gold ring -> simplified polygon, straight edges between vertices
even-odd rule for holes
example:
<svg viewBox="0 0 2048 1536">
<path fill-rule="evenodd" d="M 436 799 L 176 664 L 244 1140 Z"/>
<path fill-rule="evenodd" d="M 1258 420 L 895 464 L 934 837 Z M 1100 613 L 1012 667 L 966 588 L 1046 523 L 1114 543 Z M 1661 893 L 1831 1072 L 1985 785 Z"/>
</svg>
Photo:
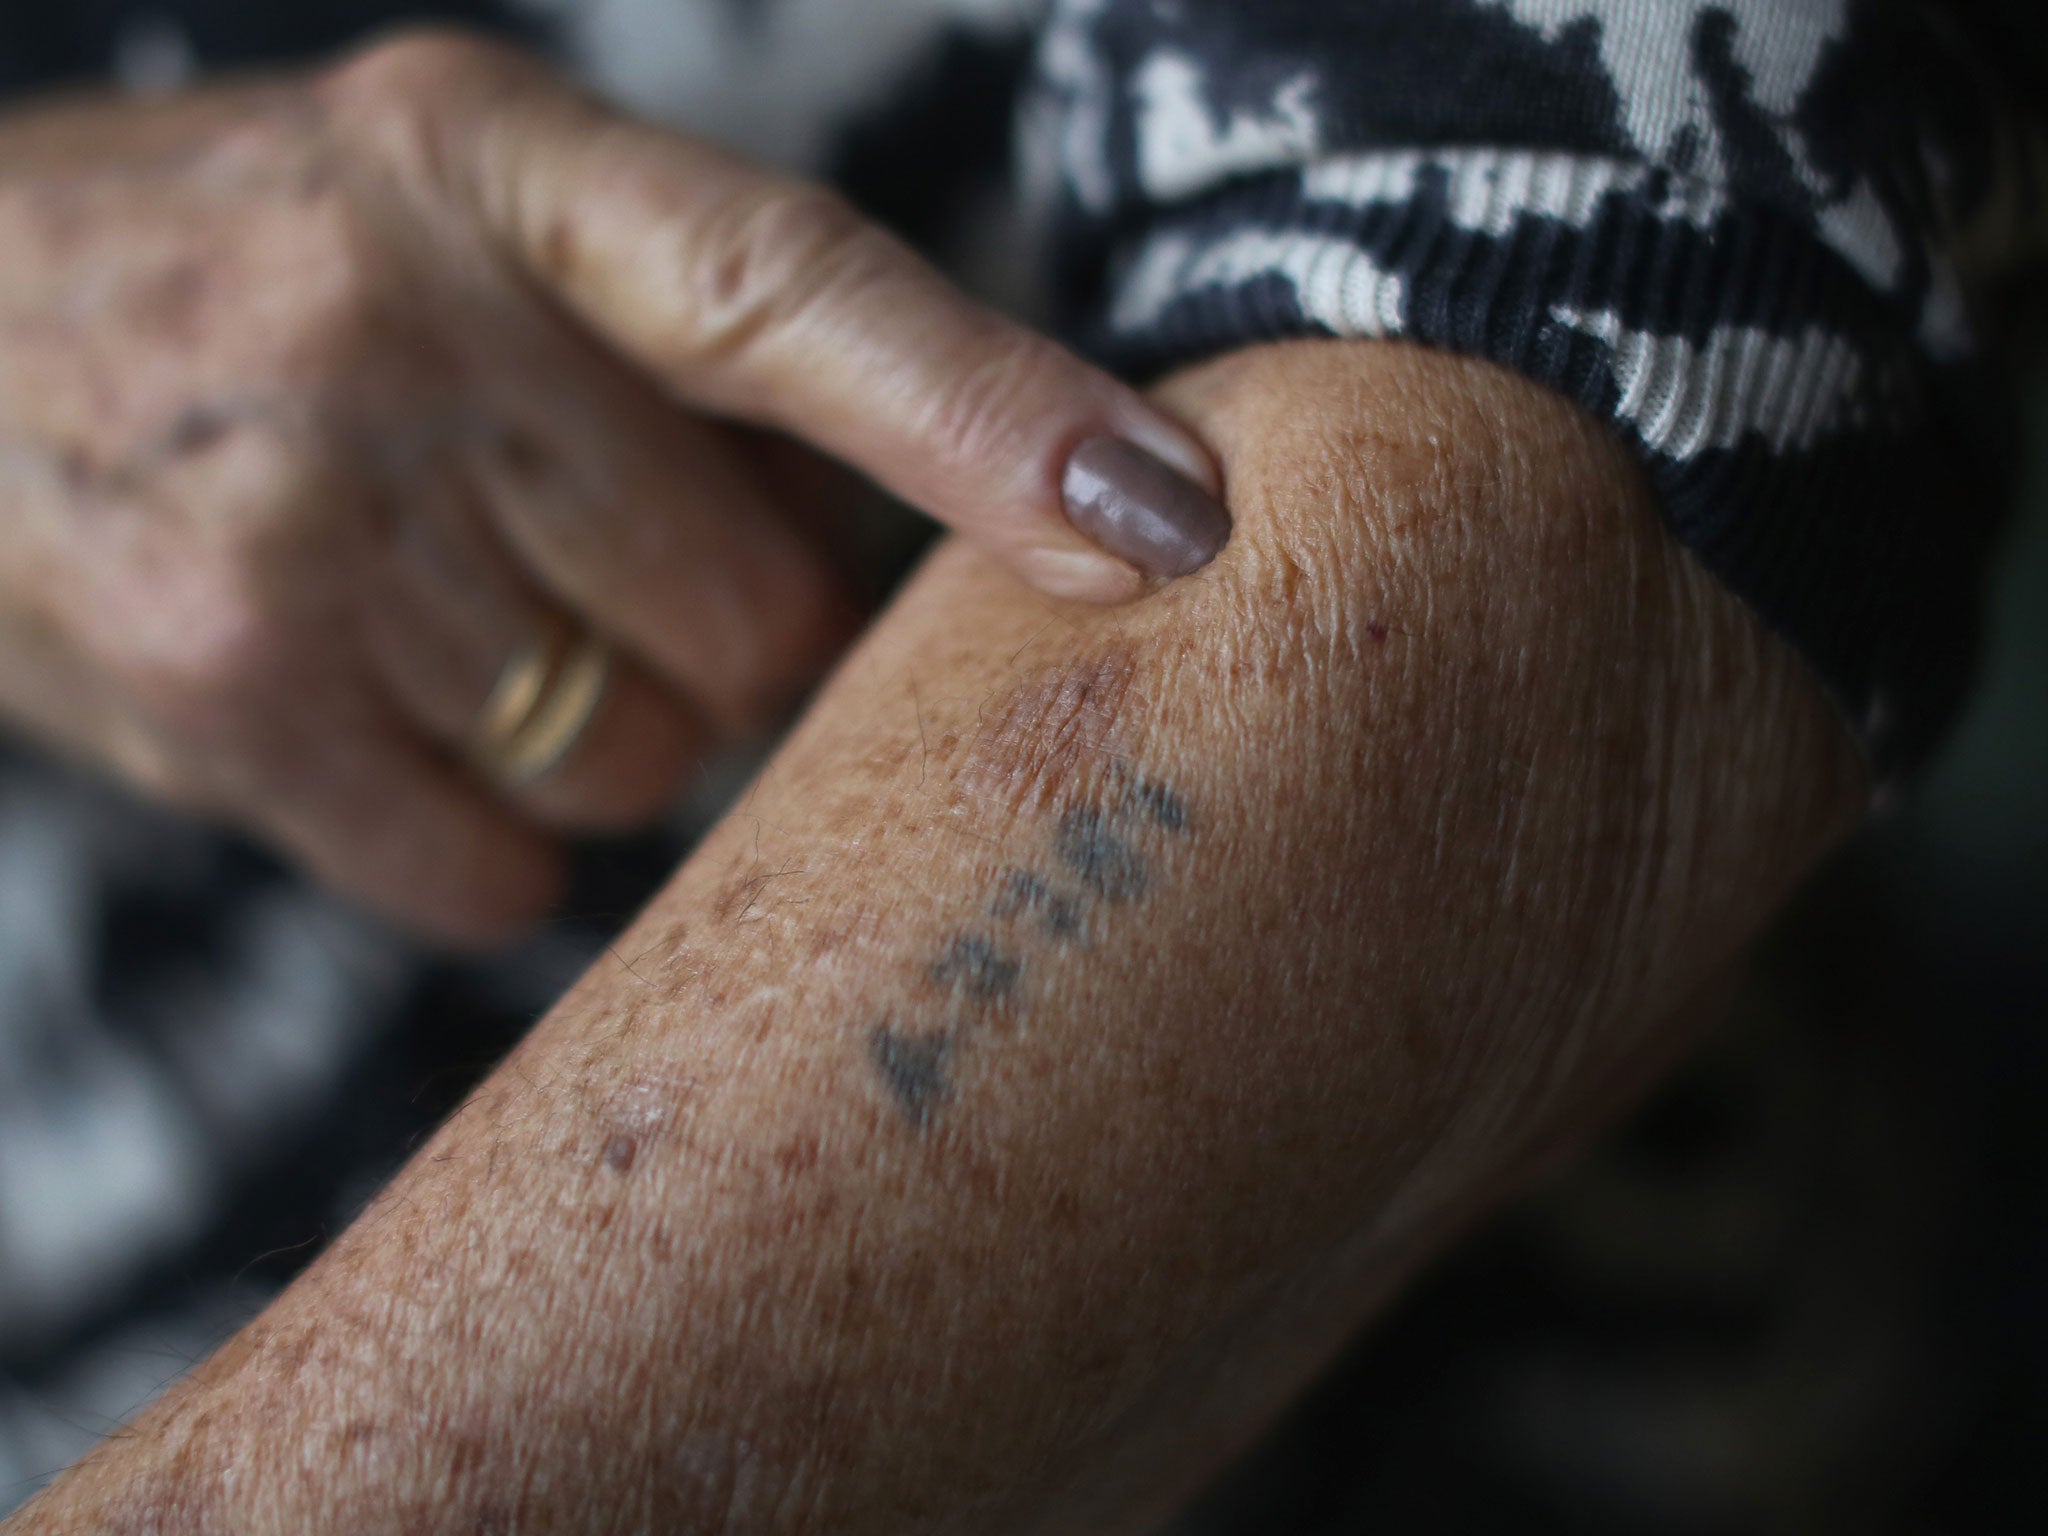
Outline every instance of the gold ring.
<svg viewBox="0 0 2048 1536">
<path fill-rule="evenodd" d="M 601 638 L 558 615 L 551 615 L 538 634 L 507 661 L 470 734 L 470 757 L 495 781 L 508 786 L 525 784 L 544 775 L 564 759 L 584 733 L 603 698 L 610 666 L 610 649 Z"/>
</svg>

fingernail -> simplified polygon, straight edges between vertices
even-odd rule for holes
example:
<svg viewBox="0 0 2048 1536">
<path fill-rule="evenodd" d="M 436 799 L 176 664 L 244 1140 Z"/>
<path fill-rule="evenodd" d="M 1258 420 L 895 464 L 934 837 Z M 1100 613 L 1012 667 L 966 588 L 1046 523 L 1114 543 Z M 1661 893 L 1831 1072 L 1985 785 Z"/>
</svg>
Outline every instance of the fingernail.
<svg viewBox="0 0 2048 1536">
<path fill-rule="evenodd" d="M 1227 509 L 1206 491 L 1149 452 L 1117 437 L 1099 436 L 1082 441 L 1068 460 L 1061 485 L 1066 512 L 1071 525 L 1100 547 L 1158 578 L 1184 576 L 1209 564 L 1228 542 L 1232 526 Z"/>
</svg>

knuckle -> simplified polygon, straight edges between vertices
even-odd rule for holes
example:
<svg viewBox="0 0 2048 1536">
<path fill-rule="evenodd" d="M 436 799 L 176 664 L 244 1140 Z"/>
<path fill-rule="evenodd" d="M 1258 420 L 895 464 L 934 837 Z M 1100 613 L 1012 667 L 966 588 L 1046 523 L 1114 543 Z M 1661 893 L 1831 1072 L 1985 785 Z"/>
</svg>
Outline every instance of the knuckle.
<svg viewBox="0 0 2048 1536">
<path fill-rule="evenodd" d="M 315 376 L 328 381 L 335 366 L 361 361 L 365 344 L 377 336 L 402 341 L 408 354 L 418 351 L 432 328 L 414 324 L 401 339 L 399 323 L 424 312 L 405 260 L 374 212 L 336 183 L 326 182 L 311 196 L 256 207 L 234 230 L 226 254 L 216 263 L 198 257 L 175 265 L 134 299 L 139 316 L 179 324 L 206 348 L 208 359 L 273 387 L 303 382 L 293 365 L 310 366 Z M 189 390 L 194 376 L 189 368 L 168 376 Z M 242 410 L 246 417 L 265 415 L 252 403 Z M 183 304 L 185 310 L 163 314 L 166 304 Z"/>
<path fill-rule="evenodd" d="M 108 755 L 117 772 L 151 801 L 188 814 L 205 815 L 218 809 L 200 765 L 185 760 L 158 732 L 124 718 L 108 745 Z"/>
<path fill-rule="evenodd" d="M 277 685 L 288 648 L 288 638 L 247 592 L 226 583 L 215 584 L 211 597 L 202 596 L 195 582 L 183 601 L 144 634 L 132 638 L 133 650 L 126 665 L 133 689 L 148 714 L 169 739 L 244 753 L 269 737 L 284 699 Z"/>
<path fill-rule="evenodd" d="M 193 463 L 189 494 L 204 496 L 209 516 L 205 539 L 180 548 L 174 538 L 163 539 L 151 552 L 161 570 L 174 571 L 146 600 L 201 615 L 205 603 L 218 602 L 231 614 L 251 601 L 242 584 L 254 578 L 227 573 L 252 572 L 286 549 L 305 551 L 334 540 L 350 487 L 344 443 L 318 425 L 294 420 L 240 420 L 201 406 L 172 425 Z M 294 402 L 295 411 L 308 412 L 311 403 Z"/>
<path fill-rule="evenodd" d="M 318 250 L 308 249 L 289 297 L 290 315 L 280 337 L 287 382 L 332 381 L 338 374 L 368 360 L 381 341 L 419 328 L 403 326 L 398 287 L 346 230 L 338 230 L 336 239 Z"/>
<path fill-rule="evenodd" d="M 763 336 L 794 320 L 805 308 L 847 291 L 881 268 L 887 256 L 887 237 L 835 191 L 805 182 L 774 182 L 750 187 L 727 198 L 685 236 L 695 252 L 690 285 L 695 351 L 712 361 L 744 352 Z"/>
<path fill-rule="evenodd" d="M 506 44 L 450 26 L 412 27 L 374 41 L 330 68 L 319 84 L 318 94 L 335 133 L 378 150 L 404 174 L 439 179 L 462 147 L 460 127 L 472 109 L 545 76 L 538 62 Z"/>
<path fill-rule="evenodd" d="M 468 90 L 526 66 L 525 57 L 504 45 L 459 28 L 444 26 L 413 26 L 370 42 L 331 68 L 326 83 L 329 95 L 367 111 L 417 112 L 445 99 L 451 91 Z"/>
</svg>

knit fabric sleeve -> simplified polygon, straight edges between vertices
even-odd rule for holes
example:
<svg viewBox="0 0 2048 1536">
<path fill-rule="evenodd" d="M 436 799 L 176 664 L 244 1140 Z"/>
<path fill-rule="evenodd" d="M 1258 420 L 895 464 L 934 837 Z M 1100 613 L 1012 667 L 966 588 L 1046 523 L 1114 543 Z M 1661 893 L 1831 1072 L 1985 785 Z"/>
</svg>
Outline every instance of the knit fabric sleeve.
<svg viewBox="0 0 2048 1536">
<path fill-rule="evenodd" d="M 1487 358 L 1566 394 L 1608 421 L 1638 453 L 1672 534 L 1805 656 L 1884 776 L 1923 758 L 1958 702 L 1969 670 L 1982 566 L 2001 503 L 2008 413 L 1990 352 L 1990 296 L 2027 255 L 2042 203 L 2040 127 L 1971 33 L 1940 7 L 1819 0 L 1058 0 L 1044 30 L 1026 122 L 1027 164 L 1056 207 L 1058 287 L 1069 324 L 1098 355 L 1140 376 L 1255 341 L 1295 336 L 1402 337 Z"/>
</svg>

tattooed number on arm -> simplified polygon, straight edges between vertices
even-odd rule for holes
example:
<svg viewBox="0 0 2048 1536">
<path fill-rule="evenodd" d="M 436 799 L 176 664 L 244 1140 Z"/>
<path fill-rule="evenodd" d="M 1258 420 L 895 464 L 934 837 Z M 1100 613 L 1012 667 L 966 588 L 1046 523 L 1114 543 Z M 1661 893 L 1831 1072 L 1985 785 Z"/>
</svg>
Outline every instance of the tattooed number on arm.
<svg viewBox="0 0 2048 1536">
<path fill-rule="evenodd" d="M 925 979 L 945 1017 L 935 1026 L 906 1029 L 889 1020 L 872 1027 L 868 1039 L 869 1059 L 890 1096 L 914 1128 L 925 1129 L 951 1095 L 947 1066 L 967 1035 L 996 1011 L 1013 1007 L 1035 944 L 1069 945 L 1082 941 L 1108 910 L 1142 900 L 1152 890 L 1153 868 L 1142 847 L 1148 838 L 1186 834 L 1191 826 L 1183 798 L 1164 784 L 1140 776 L 1114 764 L 1106 792 L 1093 802 L 1072 804 L 1061 812 L 1048 839 L 1051 870 L 1014 867 L 1001 871 L 988 904 L 989 929 L 951 934 L 926 970 Z"/>
</svg>

